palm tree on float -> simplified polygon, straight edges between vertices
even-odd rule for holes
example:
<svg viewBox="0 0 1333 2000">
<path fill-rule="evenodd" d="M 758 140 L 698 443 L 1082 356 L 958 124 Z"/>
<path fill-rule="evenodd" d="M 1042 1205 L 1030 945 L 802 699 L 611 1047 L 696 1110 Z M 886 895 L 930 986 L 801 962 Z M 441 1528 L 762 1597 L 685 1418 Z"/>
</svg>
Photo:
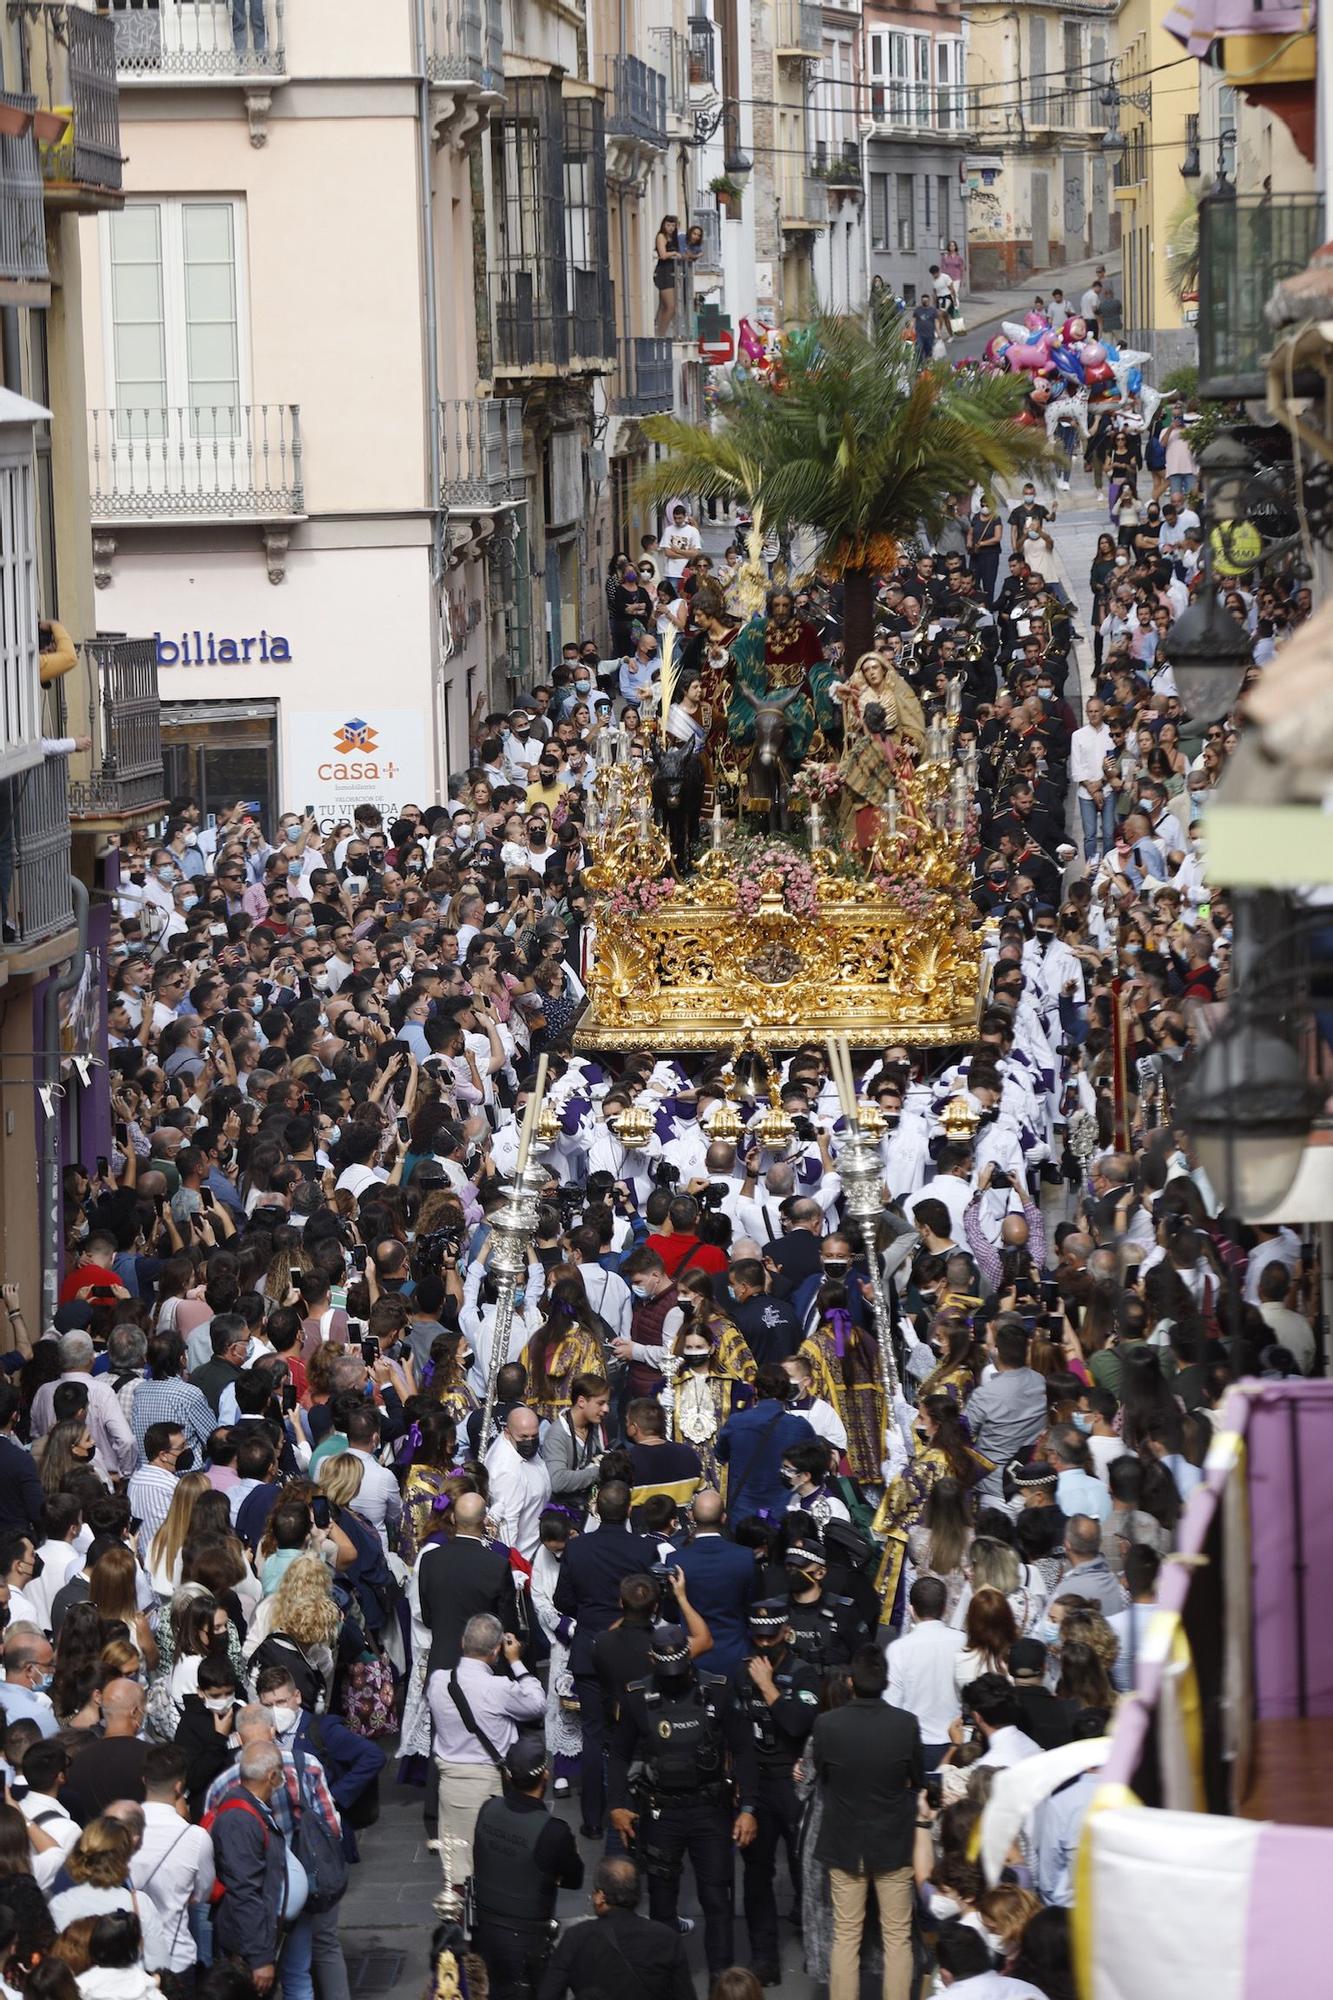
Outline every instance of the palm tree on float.
<svg viewBox="0 0 1333 2000">
<path fill-rule="evenodd" d="M 644 420 L 642 430 L 668 453 L 641 481 L 643 497 L 657 500 L 685 490 L 706 501 L 742 502 L 780 536 L 802 526 L 816 535 L 815 567 L 844 584 L 844 639 L 847 658 L 855 661 L 873 642 L 873 576 L 895 566 L 901 546 L 923 526 L 933 536 L 948 517 L 950 496 L 995 486 L 1051 465 L 1045 427 L 1021 420 L 1027 377 L 939 363 L 919 368 L 901 316 L 884 316 L 870 331 L 857 319 L 823 315 L 800 333 L 782 354 L 780 384 L 743 380 L 714 428 L 663 415 Z"/>
</svg>

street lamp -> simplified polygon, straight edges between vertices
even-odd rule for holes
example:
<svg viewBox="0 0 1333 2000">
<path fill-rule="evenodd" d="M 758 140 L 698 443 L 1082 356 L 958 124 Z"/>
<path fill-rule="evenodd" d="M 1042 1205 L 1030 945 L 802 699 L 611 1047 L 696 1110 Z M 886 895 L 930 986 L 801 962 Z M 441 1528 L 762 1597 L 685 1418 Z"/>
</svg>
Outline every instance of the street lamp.
<svg viewBox="0 0 1333 2000">
<path fill-rule="evenodd" d="M 1268 1214 L 1280 1206 L 1296 1180 L 1312 1121 L 1322 1107 L 1324 1093 L 1305 1078 L 1299 1052 L 1267 1024 L 1240 1016 L 1212 1039 L 1176 1099 L 1176 1113 L 1191 1134 L 1200 1163 L 1229 1212 L 1243 1216 Z"/>
<path fill-rule="evenodd" d="M 1247 636 L 1219 599 L 1209 577 L 1205 577 L 1201 591 L 1171 628 L 1161 653 L 1171 670 L 1182 705 L 1193 722 L 1203 724 L 1223 718 L 1233 704 L 1253 656 Z"/>
</svg>

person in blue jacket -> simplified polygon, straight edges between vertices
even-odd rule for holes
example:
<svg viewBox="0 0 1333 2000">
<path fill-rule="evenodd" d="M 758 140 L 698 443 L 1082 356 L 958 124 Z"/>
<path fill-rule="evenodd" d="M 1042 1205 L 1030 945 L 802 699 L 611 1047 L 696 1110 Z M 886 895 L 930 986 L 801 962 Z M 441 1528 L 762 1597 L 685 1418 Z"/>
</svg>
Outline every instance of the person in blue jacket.
<svg viewBox="0 0 1333 2000">
<path fill-rule="evenodd" d="M 815 1431 L 805 1418 L 787 1410 L 786 1406 L 796 1388 L 779 1363 L 767 1363 L 759 1369 L 756 1380 L 757 1402 L 731 1416 L 718 1435 L 715 1448 L 718 1461 L 729 1466 L 727 1509 L 732 1522 L 757 1514 L 780 1515 L 786 1508 L 789 1493 L 780 1472 L 783 1455 L 791 1445 L 815 1441 Z"/>
<path fill-rule="evenodd" d="M 358 1734 L 332 1713 L 314 1718 L 304 1710 L 300 1691 L 285 1668 L 276 1665 L 262 1669 L 255 1684 L 259 1702 L 271 1711 L 275 1733 L 282 1748 L 319 1761 L 342 1822 L 343 1849 L 350 1862 L 360 1858 L 351 1818 L 365 1825 L 371 1823 L 367 1813 L 374 1812 L 373 1793 L 387 1757 L 380 1745 Z"/>
</svg>

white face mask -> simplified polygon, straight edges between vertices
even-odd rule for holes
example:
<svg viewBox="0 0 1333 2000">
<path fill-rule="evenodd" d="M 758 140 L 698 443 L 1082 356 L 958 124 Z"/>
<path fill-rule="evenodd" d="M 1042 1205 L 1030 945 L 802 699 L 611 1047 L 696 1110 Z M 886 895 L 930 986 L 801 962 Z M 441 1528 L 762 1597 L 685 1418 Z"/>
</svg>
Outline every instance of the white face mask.
<svg viewBox="0 0 1333 2000">
<path fill-rule="evenodd" d="M 235 1706 L 235 1697 L 224 1695 L 203 1698 L 203 1704 L 208 1711 L 213 1714 L 224 1714 L 230 1712 Z"/>
<path fill-rule="evenodd" d="M 276 1733 L 281 1736 L 286 1734 L 295 1727 L 300 1711 L 290 1706 L 278 1704 L 270 1706 L 269 1710 Z"/>
</svg>

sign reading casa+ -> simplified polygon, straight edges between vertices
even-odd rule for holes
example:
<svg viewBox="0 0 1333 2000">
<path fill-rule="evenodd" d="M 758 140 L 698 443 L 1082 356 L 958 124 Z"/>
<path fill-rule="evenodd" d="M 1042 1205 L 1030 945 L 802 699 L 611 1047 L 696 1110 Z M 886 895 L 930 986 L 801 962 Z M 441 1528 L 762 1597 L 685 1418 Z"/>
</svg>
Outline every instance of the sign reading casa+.
<svg viewBox="0 0 1333 2000">
<path fill-rule="evenodd" d="M 160 631 L 154 634 L 158 666 L 199 666 L 216 664 L 285 663 L 291 661 L 292 656 L 288 638 L 262 630 L 256 635 L 234 637 L 197 629 L 181 632 L 179 640 L 164 637 Z"/>
</svg>

